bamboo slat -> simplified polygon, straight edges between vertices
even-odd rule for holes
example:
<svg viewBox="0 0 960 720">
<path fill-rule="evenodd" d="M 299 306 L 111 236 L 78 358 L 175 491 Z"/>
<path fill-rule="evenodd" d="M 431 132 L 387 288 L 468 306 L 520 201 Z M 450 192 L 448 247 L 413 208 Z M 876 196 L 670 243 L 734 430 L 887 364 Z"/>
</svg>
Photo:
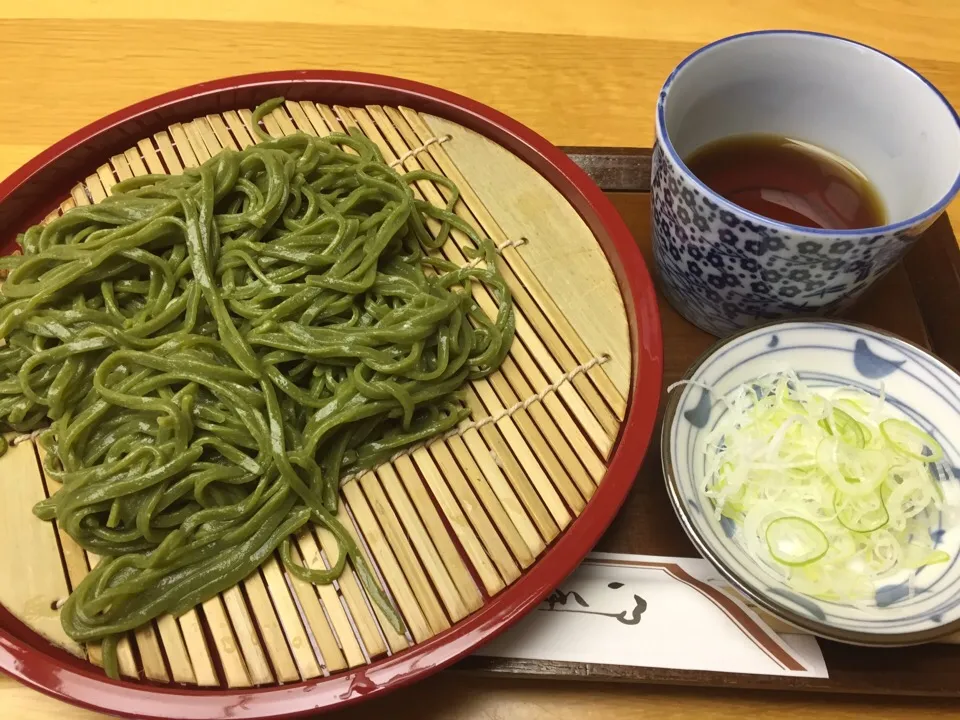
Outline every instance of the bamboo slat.
<svg viewBox="0 0 960 720">
<path fill-rule="evenodd" d="M 407 576 L 401 568 L 362 491 L 358 481 L 344 485 L 343 493 L 359 526 L 363 527 L 366 540 L 393 594 L 396 604 L 416 642 L 421 642 L 429 638 L 434 634 L 408 581 Z"/>
<path fill-rule="evenodd" d="M 232 688 L 241 687 L 250 687 L 252 681 L 231 624 L 224 608 L 223 595 L 219 595 L 201 604 L 202 614 L 208 626 L 216 648 L 227 686 Z"/>
<path fill-rule="evenodd" d="M 423 613 L 432 635 L 449 628 L 450 624 L 408 536 L 397 515 L 387 498 L 379 478 L 373 472 L 364 474 L 357 482 L 362 489 L 372 511 L 398 562 L 404 577 L 409 584 Z M 359 527 L 366 532 L 368 523 L 358 516 Z M 436 569 L 432 562 L 428 569 Z M 345 487 L 349 488 L 355 483 L 348 483 Z"/>
<path fill-rule="evenodd" d="M 525 507 L 528 502 L 539 505 L 537 515 L 541 517 L 545 511 L 537 497 L 531 497 L 530 485 L 522 475 L 511 475 L 509 482 L 493 446 L 488 447 L 479 433 L 485 432 L 495 441 L 498 436 L 484 428 L 480 430 L 470 428 L 464 431 L 461 436 L 450 440 L 450 446 L 462 467 L 468 472 L 468 477 L 481 477 L 490 488 L 525 545 L 530 562 L 544 550 L 545 544 Z M 525 556 L 520 548 L 513 548 L 522 566 L 527 567 L 524 563 Z M 470 473 L 470 469 L 477 469 L 477 474 Z M 520 484 L 520 492 L 515 488 Z M 493 512 L 488 504 L 488 511 Z"/>
<path fill-rule="evenodd" d="M 331 616 L 340 627 L 338 634 L 341 640 L 341 646 L 346 651 L 345 643 L 351 643 L 350 639 L 345 639 L 347 629 L 343 622 L 349 624 L 353 642 L 366 651 L 366 657 L 374 658 L 388 652 L 380 630 L 383 622 L 380 617 L 380 625 L 371 610 L 362 588 L 350 561 L 346 562 L 343 572 L 338 581 L 328 588 L 324 587 L 317 589 L 324 598 L 324 604 Z M 318 526 L 315 530 L 319 550 L 326 561 L 327 567 L 333 567 L 338 561 L 340 550 L 338 543 L 330 531 Z M 397 650 L 406 647 L 405 639 L 396 638 Z M 345 515 L 341 512 L 337 519 L 343 522 Z M 352 534 L 356 540 L 356 530 Z"/>
<path fill-rule="evenodd" d="M 37 521 L 32 512 L 33 506 L 46 498 L 32 443 L 24 442 L 9 449 L 3 460 L 3 470 L 0 474 L 3 501 L 0 505 L 0 521 L 4 529 L 4 541 L 0 546 L 0 567 L 20 567 L 22 571 L 0 583 L 0 603 L 46 638 L 78 656 L 84 656 L 81 647 L 67 636 L 63 630 L 54 603 L 67 596 L 68 587 L 61 563 L 56 533 L 51 525 Z"/>
<path fill-rule="evenodd" d="M 406 634 L 397 631 L 388 621 L 379 606 L 370 602 L 362 589 L 358 577 L 349 562 L 346 567 L 337 584 L 345 602 L 353 622 L 358 630 L 368 657 L 373 658 L 385 653 L 387 644 L 391 652 L 399 652 L 410 645 Z M 348 503 L 344 502 L 338 510 L 337 519 L 358 545 L 367 565 L 374 569 L 377 567 L 353 520 L 345 510 Z M 332 535 L 328 530 L 317 527 L 317 533 L 330 566 L 335 564 L 339 549 Z M 341 499 L 346 500 L 346 492 L 341 492 Z"/>
<path fill-rule="evenodd" d="M 307 679 L 319 676 L 321 671 L 309 638 L 278 561 L 275 557 L 269 559 L 263 566 L 262 571 L 282 627 L 282 635 L 289 647 L 301 679 Z"/>
<path fill-rule="evenodd" d="M 474 429 L 447 441 L 431 446 L 430 452 L 444 475 L 458 491 L 457 495 L 497 565 L 504 580 L 509 583 L 519 575 L 519 571 L 509 557 L 504 554 L 497 542 L 497 536 L 493 532 L 498 530 L 513 557 L 522 568 L 528 567 L 543 547 L 543 543 L 509 485 L 503 479 L 495 463 L 490 464 L 490 477 L 482 471 L 465 443 L 465 438 L 479 437 Z M 470 493 L 471 489 L 487 512 L 493 530 L 487 529 L 484 522 L 487 516 L 477 508 Z M 469 485 L 464 486 L 458 482 L 462 474 Z M 524 534 L 533 540 L 529 546 L 524 538 Z M 495 476 L 493 482 L 487 478 Z"/>
<path fill-rule="evenodd" d="M 375 509 L 381 517 L 391 515 L 384 508 L 387 496 L 392 504 L 400 527 L 399 535 L 406 535 L 417 554 L 451 621 L 455 623 L 467 615 L 468 611 L 441 557 L 428 534 L 409 497 L 402 486 L 397 471 L 398 464 L 386 465 L 379 469 L 376 474 L 381 482 L 380 488 L 368 481 L 365 489 Z M 393 516 L 384 519 L 388 524 L 388 538 L 392 527 L 396 533 L 396 527 L 393 522 Z M 385 492 L 385 496 L 380 494 L 381 488 Z"/>
<path fill-rule="evenodd" d="M 234 586 L 221 594 L 235 637 L 243 656 L 250 680 L 254 685 L 271 684 L 274 679 L 253 618 L 239 586 Z M 243 585 L 253 588 L 253 597 L 263 606 L 263 602 L 268 602 L 257 593 L 258 588 L 255 584 L 244 581 Z M 294 671 L 290 667 L 291 663 L 280 668 L 281 677 L 293 679 Z M 270 616 L 263 612 L 264 629 L 266 635 L 270 630 Z M 229 649 L 231 636 L 224 634 L 221 640 L 225 649 Z M 274 653 L 282 658 L 279 648 L 274 648 Z"/>
<path fill-rule="evenodd" d="M 476 445 L 471 448 L 476 458 L 478 454 L 488 454 L 507 478 L 530 515 L 540 534 L 548 544 L 559 534 L 559 529 L 537 489 L 525 473 L 521 464 L 515 457 L 508 441 L 495 424 L 486 424 L 478 431 L 489 448 L 486 452 Z M 492 417 L 483 406 L 475 391 L 472 388 L 466 392 L 466 402 L 471 411 L 472 416 L 476 418 Z M 511 432 L 511 437 L 517 433 Z M 510 429 L 515 430 L 511 424 Z"/>
<path fill-rule="evenodd" d="M 290 579 L 321 655 L 324 665 L 328 672 L 335 672 L 346 668 L 348 663 L 352 666 L 362 664 L 364 660 L 362 653 L 349 625 L 332 585 L 316 586 L 292 575 Z M 305 532 L 298 537 L 297 544 L 301 560 L 307 568 L 321 570 L 326 569 L 321 556 L 319 548 L 311 533 Z M 343 650 L 338 642 L 338 636 L 345 638 Z M 326 601 L 321 606 L 321 599 Z M 328 609 L 325 615 L 324 606 Z"/>
<path fill-rule="evenodd" d="M 482 596 L 460 554 L 451 536 L 448 532 L 421 477 L 409 455 L 396 459 L 393 465 L 402 482 L 410 503 L 416 511 L 449 575 L 452 583 L 462 602 L 464 616 L 479 609 L 483 602 Z M 409 532 L 409 524 L 405 524 Z"/>
<path fill-rule="evenodd" d="M 516 566 L 462 474 L 443 444 L 437 444 L 435 452 L 445 453 L 444 459 L 449 461 L 446 471 L 441 471 L 427 449 L 422 448 L 412 453 L 412 458 L 443 513 L 480 577 L 488 594 L 492 595 L 504 588 L 504 581 L 511 582 L 518 574 Z M 473 528 L 468 518 L 473 518 Z M 492 563 L 488 551 L 493 557 Z M 498 574 L 498 568 L 504 577 Z"/>
<path fill-rule="evenodd" d="M 518 414 L 517 421 L 524 433 L 532 436 L 536 433 L 542 433 L 544 437 L 541 443 L 550 449 L 549 462 L 557 462 L 574 481 L 582 496 L 573 493 L 568 489 L 563 492 L 568 504 L 578 515 L 595 490 L 594 480 L 582 462 L 583 456 L 578 454 L 568 442 L 561 429 L 554 423 L 542 404 L 536 403 Z M 496 374 L 491 377 L 491 383 L 505 405 L 511 405 L 523 398 L 529 397 L 535 392 L 519 370 L 512 357 L 507 357 L 502 367 L 502 374 Z M 595 457 L 590 452 L 589 457 Z M 555 477 L 553 470 L 550 474 Z M 541 387 L 547 383 L 541 383 Z"/>
<path fill-rule="evenodd" d="M 274 675 L 279 682 L 291 682 L 298 679 L 297 669 L 286 641 L 279 619 L 273 609 L 259 569 L 243 581 L 246 599 L 238 588 L 233 588 L 224 594 L 229 609 L 253 675 L 258 684 L 272 682 Z M 251 657 L 256 657 L 259 661 L 255 666 L 251 662 Z M 264 650 L 269 657 L 269 666 L 263 656 Z M 238 627 L 236 618 L 243 618 Z M 251 611 L 251 615 L 245 615 L 247 608 Z"/>
<path fill-rule="evenodd" d="M 77 586 L 87 574 L 89 570 L 84 552 L 60 527 L 59 523 L 53 523 L 57 536 L 60 554 L 63 564 L 67 584 L 71 590 Z M 41 476 L 42 488 L 45 496 L 49 497 L 56 489 L 55 484 L 47 479 L 42 466 L 43 451 L 37 446 L 38 455 L 37 460 L 37 467 Z M 63 596 L 49 598 L 51 604 L 63 599 Z M 3 462 L 4 473 L 6 473 L 6 463 L 10 461 L 4 457 Z M 10 472 L 9 477 L 18 477 L 14 473 Z"/>
<path fill-rule="evenodd" d="M 158 155 L 154 145 L 149 139 L 144 139 L 138 142 L 137 148 L 149 172 L 155 174 L 164 174 L 166 171 Z M 173 169 L 169 172 L 173 173 Z"/>
</svg>

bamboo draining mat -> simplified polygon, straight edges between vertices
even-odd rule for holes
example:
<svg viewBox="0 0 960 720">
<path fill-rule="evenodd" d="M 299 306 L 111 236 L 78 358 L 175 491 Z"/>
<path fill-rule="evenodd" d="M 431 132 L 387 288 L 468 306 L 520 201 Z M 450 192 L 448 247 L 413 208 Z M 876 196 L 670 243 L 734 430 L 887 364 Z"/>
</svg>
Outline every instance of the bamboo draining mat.
<svg viewBox="0 0 960 720">
<path fill-rule="evenodd" d="M 287 575 L 276 556 L 239 584 L 178 618 L 164 616 L 128 635 L 119 646 L 120 672 L 128 678 L 234 688 L 307 680 L 357 667 L 423 642 L 468 616 L 522 574 L 586 506 L 603 476 L 626 410 L 631 361 L 626 315 L 616 281 L 600 247 L 577 213 L 543 177 L 494 142 L 449 121 L 397 107 L 330 107 L 310 102 L 289 102 L 263 121 L 273 137 L 300 131 L 320 135 L 357 127 L 379 146 L 389 164 L 409 170 L 424 168 L 453 179 L 463 194 L 455 212 L 497 243 L 501 268 L 517 302 L 517 338 L 500 372 L 471 384 L 466 396 L 473 415 L 454 434 L 414 450 L 342 487 L 339 518 L 359 542 L 405 619 L 408 631 L 398 635 L 366 596 L 350 566 L 335 584 L 317 587 Z M 27 437 L 0 460 L 3 489 L 0 518 L 7 532 L 0 554 L 0 575 L 19 581 L 0 584 L 0 602 L 34 630 L 75 655 L 102 663 L 98 645 L 78 646 L 62 633 L 56 606 L 98 561 L 57 528 L 34 518 L 31 506 L 57 489 L 43 473 L 37 446 Z M 149 173 L 177 173 L 201 163 L 224 147 L 243 148 L 256 141 L 250 113 L 242 109 L 175 124 L 115 156 L 77 186 L 49 219 L 76 206 L 102 201 L 116 181 Z M 327 530 L 316 528 L 298 537 L 297 546 L 304 564 L 321 569 L 335 564 L 337 547 Z M 450 261 L 465 265 L 468 240 L 455 231 L 441 251 Z M 420 181 L 414 192 L 431 203 L 444 204 L 448 190 Z M 489 313 L 496 312 L 491 295 L 477 286 L 474 299 Z"/>
</svg>

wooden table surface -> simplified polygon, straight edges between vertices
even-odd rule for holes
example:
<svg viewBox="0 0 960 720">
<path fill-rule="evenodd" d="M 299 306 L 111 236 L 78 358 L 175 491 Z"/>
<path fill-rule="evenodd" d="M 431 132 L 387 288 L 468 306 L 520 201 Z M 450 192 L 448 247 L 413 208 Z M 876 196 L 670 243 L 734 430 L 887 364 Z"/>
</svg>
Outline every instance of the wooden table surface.
<svg viewBox="0 0 960 720">
<path fill-rule="evenodd" d="M 658 89 L 671 68 L 699 45 L 732 33 L 765 28 L 799 28 L 840 34 L 873 45 L 902 59 L 936 83 L 956 108 L 960 105 L 960 4 L 951 0 L 672 0 L 660 3 L 631 0 L 494 0 L 438 3 L 415 0 L 233 0 L 228 3 L 197 0 L 5 0 L 0 6 L 0 91 L 5 111 L 0 116 L 0 176 L 5 176 L 56 139 L 102 115 L 156 93 L 216 77 L 276 69 L 337 68 L 386 73 L 429 82 L 470 96 L 504 111 L 560 145 L 650 146 L 653 130 L 653 107 Z M 523 681 L 447 673 L 338 717 L 363 717 L 539 720 L 714 717 L 856 718 L 869 713 L 876 717 L 939 717 L 951 702 L 825 697 L 746 692 Z M 0 677 L 0 716 L 29 720 L 54 717 L 71 720 L 101 716 L 63 705 Z M 950 208 L 953 224 L 960 227 L 960 202 Z"/>
</svg>

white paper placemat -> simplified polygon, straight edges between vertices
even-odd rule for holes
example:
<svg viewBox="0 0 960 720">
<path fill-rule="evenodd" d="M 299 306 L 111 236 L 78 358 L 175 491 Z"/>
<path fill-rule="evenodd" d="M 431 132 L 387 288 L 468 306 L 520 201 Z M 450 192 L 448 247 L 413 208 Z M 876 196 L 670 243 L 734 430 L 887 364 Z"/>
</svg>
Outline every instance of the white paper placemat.
<svg viewBox="0 0 960 720">
<path fill-rule="evenodd" d="M 788 675 L 825 678 L 829 677 L 817 640 L 809 635 L 776 632 L 732 592 L 707 560 L 606 553 L 594 553 L 538 607 L 515 626 L 476 653 L 486 656 L 768 675 Z"/>
</svg>

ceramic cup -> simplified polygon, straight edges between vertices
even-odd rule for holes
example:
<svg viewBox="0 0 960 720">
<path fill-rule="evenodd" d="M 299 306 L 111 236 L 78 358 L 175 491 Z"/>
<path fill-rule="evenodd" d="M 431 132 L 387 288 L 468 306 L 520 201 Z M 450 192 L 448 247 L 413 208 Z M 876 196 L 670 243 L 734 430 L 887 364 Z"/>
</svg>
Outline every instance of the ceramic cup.
<svg viewBox="0 0 960 720">
<path fill-rule="evenodd" d="M 760 322 L 793 315 L 831 314 L 845 308 L 896 263 L 960 190 L 960 118 L 940 92 L 916 72 L 885 53 L 842 38 L 806 32 L 772 31 L 737 35 L 710 44 L 685 59 L 667 79 L 658 99 L 652 173 L 654 252 L 663 290 L 670 303 L 693 324 L 719 337 Z M 723 137 L 764 132 L 813 143 L 851 162 L 873 183 L 883 202 L 889 222 L 886 226 L 854 230 L 818 230 L 776 221 L 741 208 L 710 190 L 690 172 L 682 160 L 700 147 Z"/>
</svg>

